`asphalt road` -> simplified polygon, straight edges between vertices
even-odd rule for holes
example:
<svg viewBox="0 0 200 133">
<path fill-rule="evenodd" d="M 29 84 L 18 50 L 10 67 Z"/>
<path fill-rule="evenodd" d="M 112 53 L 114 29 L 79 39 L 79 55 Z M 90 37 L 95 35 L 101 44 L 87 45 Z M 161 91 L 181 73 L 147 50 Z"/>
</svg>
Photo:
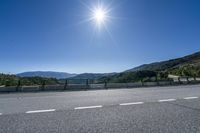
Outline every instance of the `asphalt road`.
<svg viewBox="0 0 200 133">
<path fill-rule="evenodd" d="M 71 92 L 56 92 L 34 93 L 0 94 L 0 133 L 16 133 L 42 133 L 46 132 L 77 133 L 131 133 L 136 132 L 159 133 L 175 133 L 179 132 L 184 133 L 200 133 L 200 85 L 193 85 L 191 86 L 159 87 L 127 89 L 103 90 Z"/>
</svg>

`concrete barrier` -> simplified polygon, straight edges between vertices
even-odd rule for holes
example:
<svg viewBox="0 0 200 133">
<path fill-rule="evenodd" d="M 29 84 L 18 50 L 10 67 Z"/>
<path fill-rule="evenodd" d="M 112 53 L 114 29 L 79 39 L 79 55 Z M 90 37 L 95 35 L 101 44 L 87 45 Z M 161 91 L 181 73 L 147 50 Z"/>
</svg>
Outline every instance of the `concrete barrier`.
<svg viewBox="0 0 200 133">
<path fill-rule="evenodd" d="M 143 85 L 146 86 L 155 86 L 159 84 L 156 82 L 144 82 Z"/>
<path fill-rule="evenodd" d="M 105 84 L 90 84 L 90 89 L 104 89 L 105 88 Z"/>
<path fill-rule="evenodd" d="M 43 91 L 53 91 L 60 90 L 64 90 L 64 85 L 46 85 L 43 89 Z"/>
<path fill-rule="evenodd" d="M 142 82 L 137 82 L 133 83 L 126 83 L 126 84 L 128 88 L 133 87 L 141 87 L 143 85 Z"/>
<path fill-rule="evenodd" d="M 172 81 L 159 81 L 158 84 L 159 86 L 163 86 L 172 85 Z"/>
<path fill-rule="evenodd" d="M 66 90 L 85 90 L 90 89 L 90 88 L 89 84 L 88 86 L 85 84 L 69 84 L 66 88 Z"/>
<path fill-rule="evenodd" d="M 200 81 L 200 78 L 196 78 L 197 81 Z"/>
<path fill-rule="evenodd" d="M 9 86 L 11 87 L 0 87 L 0 92 L 16 92 L 17 90 L 18 89 L 14 86 Z"/>
<path fill-rule="evenodd" d="M 125 83 L 107 83 L 107 88 L 126 88 L 127 86 L 127 84 Z"/>
<path fill-rule="evenodd" d="M 194 78 L 188 78 L 189 81 L 194 81 Z"/>
<path fill-rule="evenodd" d="M 19 88 L 18 91 L 26 92 L 30 92 L 39 91 L 41 90 L 40 86 L 23 86 Z"/>
</svg>

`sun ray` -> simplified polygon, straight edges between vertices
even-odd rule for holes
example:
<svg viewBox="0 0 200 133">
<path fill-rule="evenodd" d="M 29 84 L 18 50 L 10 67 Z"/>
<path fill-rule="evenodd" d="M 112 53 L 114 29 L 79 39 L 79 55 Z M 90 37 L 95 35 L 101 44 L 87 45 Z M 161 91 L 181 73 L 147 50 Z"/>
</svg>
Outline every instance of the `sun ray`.
<svg viewBox="0 0 200 133">
<path fill-rule="evenodd" d="M 114 44 L 117 45 L 117 44 L 112 35 L 110 31 L 105 24 L 103 24 L 104 28 L 108 34 Z"/>
<path fill-rule="evenodd" d="M 89 10 L 92 11 L 93 11 L 93 9 L 81 0 L 80 1 L 80 3 Z"/>
<path fill-rule="evenodd" d="M 94 24 L 94 28 L 92 33 L 91 31 L 92 37 L 90 41 L 94 41 L 95 37 L 95 35 L 96 37 L 98 32 L 102 32 L 103 29 L 107 35 L 108 33 L 108 36 L 112 41 L 115 44 L 117 44 L 113 37 L 113 36 L 108 26 L 109 25 L 113 23 L 113 20 L 121 19 L 123 18 L 113 16 L 113 10 L 120 6 L 121 5 L 117 3 L 118 4 L 114 6 L 114 1 L 116 0 L 111 0 L 107 3 L 103 3 L 106 1 L 100 0 L 96 0 L 96 5 L 95 3 L 91 4 L 92 3 L 86 3 L 85 1 L 81 0 L 80 0 L 81 4 L 86 8 L 87 8 L 89 12 L 85 19 L 78 23 L 78 24 L 87 23 L 85 22 L 90 22 Z M 125 2 L 122 0 L 122 2 L 120 0 L 120 3 Z M 100 35 L 99 33 L 98 35 Z"/>
</svg>

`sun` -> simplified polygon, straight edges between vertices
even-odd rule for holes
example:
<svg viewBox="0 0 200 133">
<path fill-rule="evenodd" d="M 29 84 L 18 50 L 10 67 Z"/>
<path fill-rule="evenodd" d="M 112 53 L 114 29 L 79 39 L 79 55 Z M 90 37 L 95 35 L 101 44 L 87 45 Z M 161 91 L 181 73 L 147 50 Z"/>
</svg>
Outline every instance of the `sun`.
<svg viewBox="0 0 200 133">
<path fill-rule="evenodd" d="M 81 23 L 90 22 L 92 22 L 94 25 L 95 29 L 99 30 L 103 29 L 108 30 L 108 26 L 111 22 L 112 23 L 113 18 L 116 18 L 112 16 L 112 11 L 114 8 L 111 3 L 103 3 L 103 0 L 96 0 L 97 2 L 92 3 L 94 4 L 88 3 L 86 3 L 82 1 L 81 2 L 88 10 L 89 11 L 87 15 L 84 15 L 87 17 L 82 21 L 81 22 Z"/>
<path fill-rule="evenodd" d="M 99 40 L 101 37 L 107 37 L 112 40 L 113 43 L 116 43 L 112 34 L 112 32 L 111 28 L 113 28 L 113 27 L 112 24 L 116 22 L 114 21 L 122 18 L 117 17 L 115 12 L 114 11 L 116 8 L 120 6 L 120 5 L 116 3 L 116 6 L 114 0 L 109 0 L 111 1 L 105 0 L 92 0 L 88 2 L 85 1 L 87 0 L 79 0 L 82 5 L 87 9 L 85 13 L 83 12 L 80 13 L 84 15 L 81 15 L 81 16 L 83 20 L 78 23 L 79 25 L 85 23 L 92 24 L 91 31 L 91 33 L 89 33 L 91 36 L 91 41 L 95 40 L 96 43 L 96 36 Z M 112 27 L 110 27 L 111 25 Z M 100 38 L 98 38 L 99 36 Z"/>
<path fill-rule="evenodd" d="M 107 15 L 105 10 L 104 10 L 101 8 L 96 8 L 98 9 L 94 9 L 93 14 L 93 18 L 96 22 L 99 26 L 100 25 L 105 22 L 106 18 L 106 14 Z"/>
</svg>

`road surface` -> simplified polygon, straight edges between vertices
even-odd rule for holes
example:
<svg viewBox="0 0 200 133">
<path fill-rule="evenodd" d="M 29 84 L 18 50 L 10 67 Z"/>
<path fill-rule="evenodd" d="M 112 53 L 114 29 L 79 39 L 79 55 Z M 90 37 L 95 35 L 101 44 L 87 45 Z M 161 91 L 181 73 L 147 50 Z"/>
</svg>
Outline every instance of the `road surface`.
<svg viewBox="0 0 200 133">
<path fill-rule="evenodd" d="M 131 133 L 136 132 L 141 133 L 145 132 L 150 133 L 175 133 L 179 132 L 184 133 L 195 133 L 200 132 L 200 85 L 189 85 L 187 86 L 159 87 L 124 89 L 103 90 L 68 92 L 53 92 L 31 93 L 0 94 L 0 133 L 46 133 L 44 132 L 53 133 L 57 132 L 62 133 Z"/>
</svg>

